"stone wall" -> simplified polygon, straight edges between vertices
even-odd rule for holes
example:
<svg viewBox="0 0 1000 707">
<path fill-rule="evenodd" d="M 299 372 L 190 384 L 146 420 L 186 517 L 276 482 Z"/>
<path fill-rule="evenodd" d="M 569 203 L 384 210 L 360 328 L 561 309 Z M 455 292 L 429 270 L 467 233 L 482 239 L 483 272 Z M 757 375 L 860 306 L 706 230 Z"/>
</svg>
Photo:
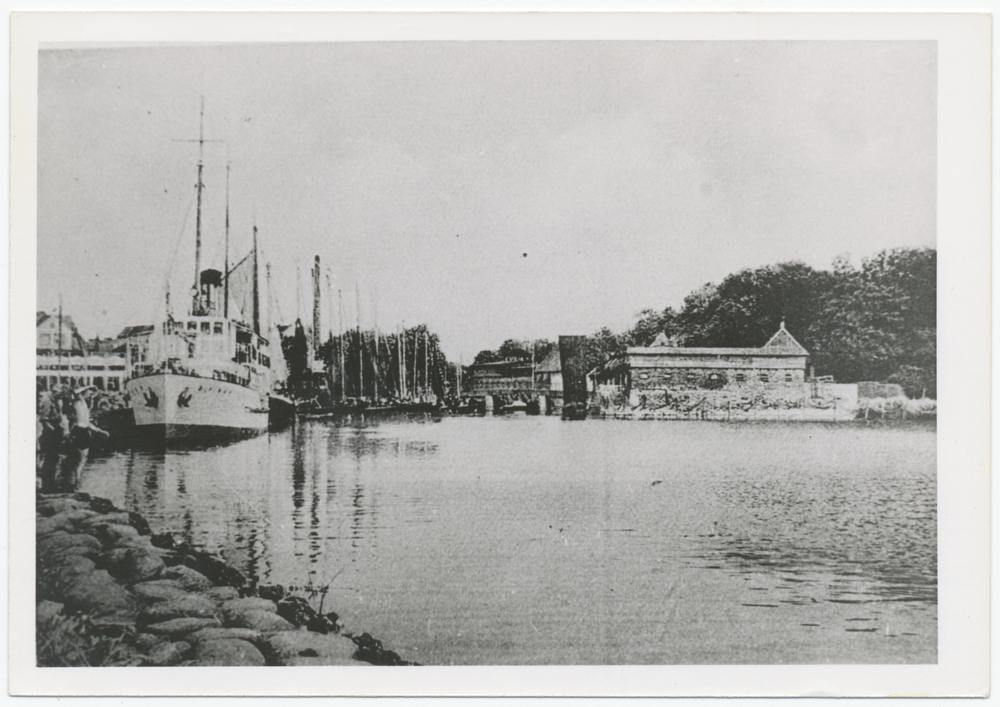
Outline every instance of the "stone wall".
<svg viewBox="0 0 1000 707">
<path fill-rule="evenodd" d="M 798 383 L 764 384 L 728 387 L 715 390 L 682 386 L 632 388 L 626 398 L 625 392 L 602 386 L 596 397 L 597 413 L 607 416 L 641 419 L 770 420 L 843 420 L 856 418 L 856 393 L 853 399 L 844 386 L 826 386 L 816 394 L 805 381 Z"/>
<path fill-rule="evenodd" d="M 679 367 L 675 368 L 641 368 L 632 370 L 632 388 L 640 390 L 659 390 L 663 389 L 686 390 L 728 390 L 735 393 L 754 394 L 761 392 L 776 394 L 792 389 L 798 390 L 805 382 L 805 369 L 795 367 L 755 368 L 719 368 Z"/>
</svg>

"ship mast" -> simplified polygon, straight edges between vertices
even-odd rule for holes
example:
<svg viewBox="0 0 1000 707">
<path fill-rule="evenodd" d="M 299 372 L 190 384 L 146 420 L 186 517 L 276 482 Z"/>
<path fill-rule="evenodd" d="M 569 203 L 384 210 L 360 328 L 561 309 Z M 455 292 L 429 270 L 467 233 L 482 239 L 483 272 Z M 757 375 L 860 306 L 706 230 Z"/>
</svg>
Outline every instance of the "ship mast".
<svg viewBox="0 0 1000 707">
<path fill-rule="evenodd" d="M 201 102 L 199 144 L 198 178 L 197 187 L 196 237 L 195 262 L 195 271 L 194 294 L 192 306 L 192 314 L 201 314 L 202 301 L 201 296 L 200 270 L 201 266 L 201 216 L 203 184 L 203 151 L 204 139 L 203 135 L 204 103 L 204 98 L 202 95 Z"/>
<path fill-rule="evenodd" d="M 229 291 L 229 191 L 230 169 L 230 164 L 227 160 L 226 183 L 226 201 L 225 224 L 225 230 L 224 281 L 224 290 L 223 313 L 224 317 L 228 318 Z"/>
</svg>

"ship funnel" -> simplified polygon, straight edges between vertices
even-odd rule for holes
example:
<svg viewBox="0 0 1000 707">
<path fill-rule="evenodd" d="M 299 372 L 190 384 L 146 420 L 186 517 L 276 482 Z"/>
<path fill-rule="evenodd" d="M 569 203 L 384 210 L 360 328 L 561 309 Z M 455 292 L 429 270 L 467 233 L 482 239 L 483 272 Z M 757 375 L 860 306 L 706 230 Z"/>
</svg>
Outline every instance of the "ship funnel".
<svg viewBox="0 0 1000 707">
<path fill-rule="evenodd" d="M 203 294 L 204 294 L 205 312 L 212 312 L 213 308 L 213 288 L 222 288 L 222 273 L 214 269 L 205 269 L 200 274 L 200 282 Z"/>
</svg>

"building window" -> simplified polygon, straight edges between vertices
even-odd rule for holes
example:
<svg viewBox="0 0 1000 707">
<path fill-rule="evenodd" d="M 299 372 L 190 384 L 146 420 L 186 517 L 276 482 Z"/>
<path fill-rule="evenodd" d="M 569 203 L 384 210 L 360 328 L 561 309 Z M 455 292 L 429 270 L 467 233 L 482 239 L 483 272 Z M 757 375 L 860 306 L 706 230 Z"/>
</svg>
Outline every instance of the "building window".
<svg viewBox="0 0 1000 707">
<path fill-rule="evenodd" d="M 761 374 L 760 374 L 759 378 L 762 383 L 767 383 L 769 382 L 769 378 L 768 374 L 764 373 L 763 373 Z"/>
<path fill-rule="evenodd" d="M 215 322 L 213 326 L 214 330 L 214 334 L 219 335 L 223 334 L 223 322 Z"/>
<path fill-rule="evenodd" d="M 686 377 L 687 383 L 692 384 L 696 382 L 697 378 L 697 374 L 693 372 L 689 372 Z"/>
<path fill-rule="evenodd" d="M 737 373 L 735 376 L 735 379 L 737 383 L 743 383 L 747 380 L 745 374 L 741 373 Z"/>
<path fill-rule="evenodd" d="M 786 373 L 785 376 L 785 382 L 789 383 L 793 382 L 793 377 L 791 373 Z"/>
<path fill-rule="evenodd" d="M 647 372 L 643 372 L 639 374 L 639 379 L 644 380 L 648 379 L 649 375 Z"/>
<path fill-rule="evenodd" d="M 204 320 L 201 324 L 201 332 L 207 334 L 211 334 L 211 323 Z"/>
<path fill-rule="evenodd" d="M 190 331 L 197 331 L 197 322 L 195 321 L 188 321 L 187 324 L 187 329 Z"/>
</svg>

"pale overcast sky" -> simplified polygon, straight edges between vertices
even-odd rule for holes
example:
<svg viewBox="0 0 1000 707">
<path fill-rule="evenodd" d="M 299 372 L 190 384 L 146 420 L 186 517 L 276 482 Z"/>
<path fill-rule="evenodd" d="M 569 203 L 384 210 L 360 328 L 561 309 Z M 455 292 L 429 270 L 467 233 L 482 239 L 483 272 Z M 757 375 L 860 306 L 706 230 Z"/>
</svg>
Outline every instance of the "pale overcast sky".
<svg viewBox="0 0 1000 707">
<path fill-rule="evenodd" d="M 193 283 L 194 211 L 197 153 L 198 128 L 200 96 L 205 96 L 205 139 L 225 140 L 205 145 L 204 265 L 222 267 L 227 157 L 231 161 L 230 234 L 234 259 L 247 250 L 255 221 L 285 321 L 308 312 L 308 268 L 317 253 L 344 294 L 345 318 L 354 323 L 356 282 L 365 325 L 429 324 L 453 359 L 498 346 L 503 340 L 628 328 L 641 308 L 679 306 L 690 291 L 739 269 L 794 259 L 825 268 L 838 253 L 850 252 L 855 262 L 886 247 L 936 245 L 936 44 L 932 42 L 403 42 L 42 50 L 39 59 L 38 307 L 52 311 L 60 297 L 85 336 L 112 335 L 126 325 L 154 322 L 168 271 L 176 303 Z M 302 298 L 296 298 L 296 265 L 302 266 Z"/>
</svg>

